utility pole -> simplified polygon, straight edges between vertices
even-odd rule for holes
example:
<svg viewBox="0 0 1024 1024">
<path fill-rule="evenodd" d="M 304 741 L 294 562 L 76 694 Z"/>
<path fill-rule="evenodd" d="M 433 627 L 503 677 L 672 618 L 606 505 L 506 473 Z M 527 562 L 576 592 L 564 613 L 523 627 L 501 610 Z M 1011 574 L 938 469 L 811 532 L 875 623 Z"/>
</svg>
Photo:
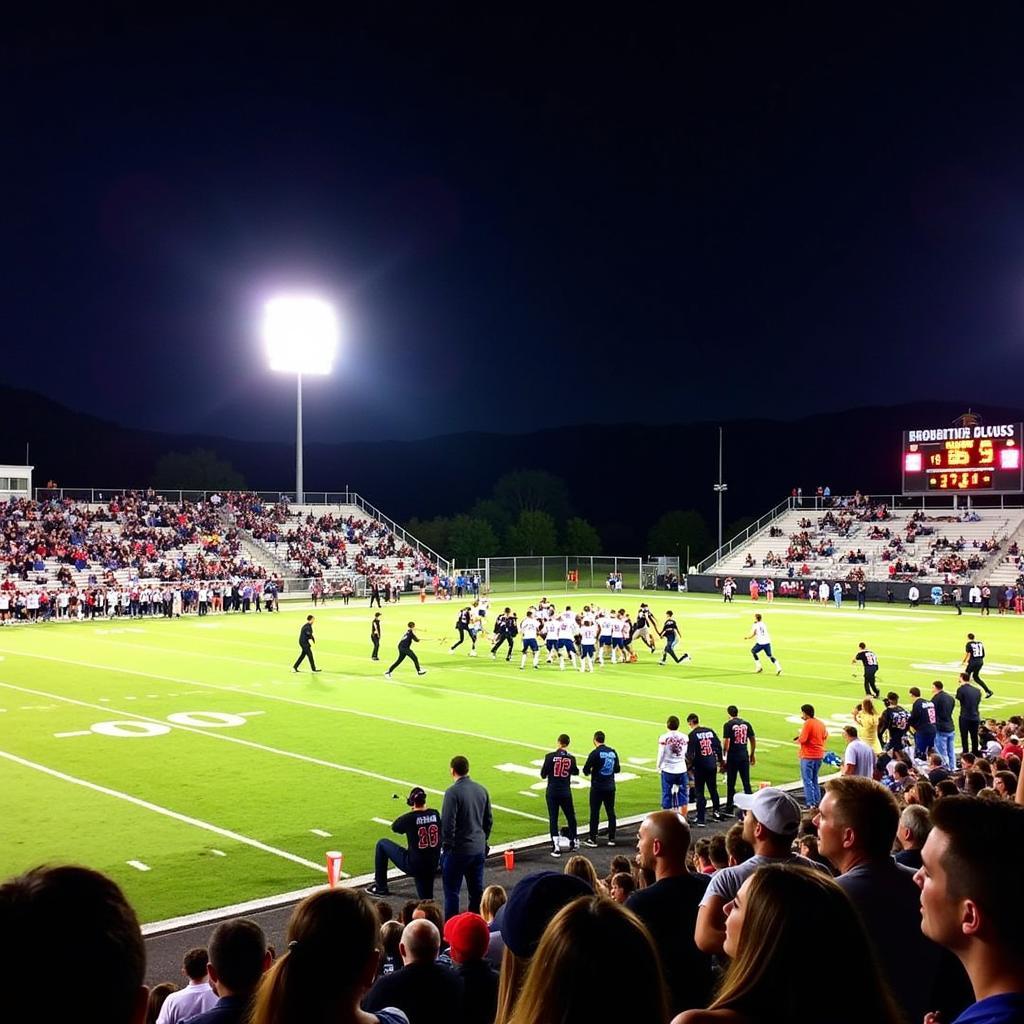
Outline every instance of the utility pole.
<svg viewBox="0 0 1024 1024">
<path fill-rule="evenodd" d="M 723 428 L 719 426 L 718 472 L 718 481 L 713 487 L 718 496 L 718 544 L 716 560 L 721 558 L 723 542 L 723 493 L 728 490 L 728 485 L 723 482 Z"/>
</svg>

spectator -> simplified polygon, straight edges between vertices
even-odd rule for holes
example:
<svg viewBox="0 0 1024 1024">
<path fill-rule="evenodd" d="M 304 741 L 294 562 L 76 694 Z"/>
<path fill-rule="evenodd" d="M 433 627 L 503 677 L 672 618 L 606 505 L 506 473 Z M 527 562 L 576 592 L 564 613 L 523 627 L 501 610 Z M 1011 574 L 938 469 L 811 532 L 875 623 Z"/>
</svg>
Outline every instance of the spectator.
<svg viewBox="0 0 1024 1024">
<path fill-rule="evenodd" d="M 820 852 L 832 862 L 840 873 L 837 881 L 861 914 L 885 975 L 898 1004 L 910 1022 L 922 1020 L 925 1012 L 938 1006 L 948 1013 L 951 997 L 938 991 L 942 964 L 941 949 L 922 935 L 916 889 L 911 889 L 914 872 L 895 863 L 890 853 L 896 837 L 900 814 L 895 797 L 880 783 L 857 777 L 839 777 L 828 780 L 816 821 L 819 831 Z"/>
<path fill-rule="evenodd" d="M 844 731 L 846 746 L 843 759 L 842 774 L 860 776 L 870 778 L 874 775 L 876 760 L 875 754 L 870 745 L 859 739 L 857 727 L 853 726 L 845 726 Z"/>
<path fill-rule="evenodd" d="M 901 812 L 897 834 L 897 839 L 900 849 L 895 855 L 896 862 L 906 867 L 916 870 L 921 867 L 921 850 L 931 828 L 929 810 L 922 805 L 909 805 Z"/>
<path fill-rule="evenodd" d="M 799 763 L 806 807 L 816 807 L 822 798 L 818 780 L 821 764 L 825 754 L 825 746 L 828 735 L 827 727 L 815 717 L 815 709 L 813 705 L 805 704 L 801 706 L 801 717 L 803 724 L 800 732 L 793 742 L 799 743 Z"/>
<path fill-rule="evenodd" d="M 400 945 L 404 969 L 378 979 L 363 1000 L 363 1008 L 374 1013 L 386 1008 L 396 1007 L 403 1011 L 411 1024 L 438 1024 L 461 1019 L 463 1008 L 464 984 L 461 978 L 449 968 L 436 963 L 442 937 L 434 923 L 425 919 L 411 921 L 404 929 Z"/>
<path fill-rule="evenodd" d="M 569 858 L 564 867 L 564 874 L 578 877 L 588 885 L 594 894 L 607 894 L 591 861 L 581 855 L 577 854 Z"/>
<path fill-rule="evenodd" d="M 878 969 L 865 929 L 849 899 L 826 873 L 796 865 L 772 864 L 762 867 L 745 880 L 735 899 L 728 904 L 724 950 L 731 960 L 715 1000 L 707 1010 L 691 1010 L 674 1019 L 672 1024 L 773 1024 L 787 1022 L 828 1020 L 829 1024 L 900 1024 L 903 1020 Z M 799 980 L 807 976 L 814 936 L 842 936 L 843 955 L 815 957 L 810 991 Z M 808 1002 L 825 999 L 824 993 L 835 993 L 826 1006 Z"/>
<path fill-rule="evenodd" d="M 666 1019 L 665 987 L 651 937 L 636 916 L 612 901 L 595 896 L 576 899 L 557 914 L 546 930 L 535 956 L 512 1019 L 512 1024 L 551 1024 L 558 1021 L 628 1021 L 632 1024 L 662 1024 Z M 628 971 L 628 983 L 616 981 L 625 966 Z"/>
<path fill-rule="evenodd" d="M 209 977 L 219 997 L 215 1005 L 209 1010 L 189 1019 L 192 1024 L 239 1024 L 247 1020 L 254 995 L 263 975 L 270 967 L 272 960 L 263 931 L 255 922 L 247 919 L 236 919 L 220 924 L 215 928 L 209 944 Z M 374 913 L 374 931 L 378 927 Z"/>
<path fill-rule="evenodd" d="M 206 948 L 200 947 L 187 950 L 183 959 L 182 973 L 189 980 L 186 988 L 167 995 L 157 1020 L 157 1024 L 177 1024 L 212 1008 L 217 1002 L 217 996 L 210 987 L 208 975 L 208 954 Z"/>
<path fill-rule="evenodd" d="M 507 900 L 506 890 L 501 885 L 489 885 L 484 889 L 481 899 L 481 905 L 480 914 L 489 925 L 493 922 L 500 908 L 504 906 Z"/>
<path fill-rule="evenodd" d="M 906 802 L 911 805 L 919 805 L 929 810 L 935 800 L 935 791 L 933 786 L 928 780 L 919 778 L 906 792 Z"/>
<path fill-rule="evenodd" d="M 744 823 L 736 823 L 730 827 L 725 837 L 727 860 L 726 866 L 734 866 L 742 863 L 754 856 L 754 847 L 744 836 Z"/>
<path fill-rule="evenodd" d="M 675 1013 L 688 1008 L 705 1005 L 710 994 L 712 981 L 710 957 L 697 948 L 694 938 L 699 903 L 708 885 L 709 877 L 690 874 L 685 865 L 690 842 L 690 829 L 685 819 L 675 812 L 662 810 L 647 816 L 640 825 L 637 842 L 637 864 L 643 871 L 653 871 L 655 883 L 634 892 L 627 900 L 626 907 L 635 913 L 648 928 L 661 958 L 662 971 L 668 988 L 670 1009 Z"/>
<path fill-rule="evenodd" d="M 630 872 L 617 872 L 612 876 L 609 888 L 611 898 L 616 902 L 621 904 L 625 904 L 630 896 L 636 889 L 636 882 L 633 876 Z"/>
<path fill-rule="evenodd" d="M 726 923 L 725 906 L 733 900 L 745 880 L 761 866 L 775 862 L 797 862 L 811 868 L 816 865 L 791 852 L 793 841 L 797 834 L 801 818 L 800 808 L 794 799 L 782 790 L 768 787 L 753 794 L 736 794 L 736 806 L 747 812 L 742 825 L 744 839 L 753 847 L 754 855 L 741 863 L 713 874 L 701 900 L 695 931 L 696 945 L 707 954 L 722 954 Z"/>
<path fill-rule="evenodd" d="M 373 1019 L 360 1010 L 359 1001 L 373 982 L 379 962 L 377 917 L 372 901 L 361 892 L 344 888 L 321 890 L 297 906 L 288 924 L 288 949 L 267 972 L 254 1001 L 249 1024 L 291 1024 L 329 1020 L 338 1024 L 372 1024 Z M 408 1024 L 405 1014 L 393 1008 L 375 1012 L 378 1024 Z M 211 944 L 211 960 L 216 958 Z"/>
<path fill-rule="evenodd" d="M 726 840 L 726 836 L 721 833 L 717 833 L 709 839 L 709 857 L 714 870 L 716 871 L 729 866 L 729 859 Z"/>
<path fill-rule="evenodd" d="M 560 909 L 580 896 L 592 896 L 591 890 L 581 879 L 572 876 L 545 871 L 526 876 L 518 882 L 512 891 L 501 915 L 501 931 L 504 947 L 499 983 L 498 1004 L 495 1024 L 510 1024 L 527 971 L 547 926 Z"/>
<path fill-rule="evenodd" d="M 956 765 L 955 748 L 955 729 L 953 718 L 955 707 L 955 700 L 953 696 L 945 692 L 942 680 L 935 680 L 932 685 L 932 701 L 935 710 L 936 722 L 935 749 L 946 769 L 953 771 Z"/>
<path fill-rule="evenodd" d="M 149 991 L 145 1020 L 145 1024 L 156 1024 L 168 997 L 179 989 L 174 983 L 165 982 L 153 986 Z"/>
<path fill-rule="evenodd" d="M 1016 791 L 1017 785 L 1017 776 L 1011 771 L 1005 770 L 996 772 L 993 778 L 993 787 L 1000 796 L 1012 800 Z"/>
<path fill-rule="evenodd" d="M 5 1020 L 59 1024 L 92 1016 L 109 1024 L 141 1024 L 147 1012 L 148 993 L 143 984 L 146 954 L 137 918 L 115 882 L 96 872 L 76 866 L 37 867 L 0 885 L 0 978 L 3 982 Z"/>
<path fill-rule="evenodd" d="M 382 951 L 380 962 L 379 974 L 390 974 L 402 968 L 402 962 L 400 948 L 401 936 L 404 929 L 403 923 L 392 920 L 383 924 L 380 929 L 380 935 Z"/>
<path fill-rule="evenodd" d="M 1024 937 L 1018 924 L 1024 892 L 1018 856 L 1024 845 L 1024 812 L 1012 805 L 953 797 L 939 801 L 933 812 L 933 828 L 923 849 L 923 864 L 914 877 L 920 887 L 921 927 L 924 934 L 956 955 L 968 973 L 976 1001 L 954 1024 L 1000 1024 L 1024 1020 Z"/>
<path fill-rule="evenodd" d="M 488 945 L 490 934 L 486 923 L 480 915 L 464 913 L 449 919 L 444 928 L 444 938 L 449 944 L 449 950 L 455 971 L 462 978 L 464 986 L 463 1003 L 463 1024 L 490 1024 L 494 1019 L 497 1006 L 498 974 L 484 958 Z"/>
<path fill-rule="evenodd" d="M 492 815 L 489 794 L 485 788 L 469 778 L 469 761 L 460 755 L 452 758 L 450 767 L 453 783 L 446 791 L 443 799 L 441 836 L 442 848 L 441 866 L 444 894 L 444 909 L 445 919 L 458 913 L 461 888 L 464 878 L 467 886 L 470 912 L 479 912 L 483 886 L 483 871 L 488 839 L 492 828 Z"/>
</svg>

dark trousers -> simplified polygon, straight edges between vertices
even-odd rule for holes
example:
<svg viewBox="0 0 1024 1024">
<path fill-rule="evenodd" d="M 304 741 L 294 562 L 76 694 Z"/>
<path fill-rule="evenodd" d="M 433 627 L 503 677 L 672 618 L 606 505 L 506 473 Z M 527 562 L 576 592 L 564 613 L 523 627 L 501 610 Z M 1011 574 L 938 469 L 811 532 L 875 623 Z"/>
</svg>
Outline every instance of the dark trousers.
<svg viewBox="0 0 1024 1024">
<path fill-rule="evenodd" d="M 458 626 L 459 640 L 449 649 L 454 650 L 464 642 L 468 638 L 470 639 L 472 647 L 475 648 L 475 636 L 471 630 L 466 627 Z"/>
<path fill-rule="evenodd" d="M 387 871 L 389 860 L 405 873 L 414 878 L 418 899 L 433 899 L 434 872 L 414 874 L 409 871 L 409 859 L 408 850 L 387 839 L 381 839 L 376 842 L 375 853 L 375 884 L 378 890 L 387 891 L 388 887 Z"/>
<path fill-rule="evenodd" d="M 549 818 L 550 834 L 553 838 L 559 834 L 558 824 L 560 811 L 565 814 L 569 835 L 570 842 L 575 843 L 577 836 L 577 823 L 574 805 L 571 792 L 564 792 L 554 791 L 549 787 L 546 793 L 546 799 Z"/>
<path fill-rule="evenodd" d="M 733 810 L 737 776 L 739 776 L 745 794 L 752 793 L 750 778 L 750 765 L 748 756 L 741 759 L 727 759 L 726 766 L 726 809 L 728 813 Z"/>
<path fill-rule="evenodd" d="M 716 813 L 720 810 L 720 800 L 717 787 L 717 765 L 712 762 L 710 766 L 701 765 L 698 760 L 693 766 L 692 773 L 695 794 L 697 821 L 704 823 L 708 796 Z"/>
<path fill-rule="evenodd" d="M 593 842 L 597 839 L 601 809 L 604 808 L 608 823 L 608 840 L 613 841 L 616 833 L 615 798 L 615 788 L 595 788 L 592 784 L 589 795 L 590 812 L 589 827 L 589 837 Z"/>
<path fill-rule="evenodd" d="M 293 668 L 298 669 L 304 660 L 308 659 L 312 670 L 315 671 L 316 667 L 311 646 L 309 645 L 300 645 L 301 653 L 298 659 L 294 664 Z"/>
<path fill-rule="evenodd" d="M 371 642 L 373 646 L 372 655 L 371 654 L 372 660 L 379 660 L 379 654 L 380 636 L 371 634 Z"/>
<path fill-rule="evenodd" d="M 408 657 L 413 663 L 417 672 L 421 671 L 420 664 L 416 655 L 411 648 L 405 648 L 399 647 L 399 656 L 395 662 L 388 668 L 388 673 L 392 672 Z"/>
<path fill-rule="evenodd" d="M 875 677 L 877 673 L 877 667 L 870 671 L 865 670 L 864 677 L 864 691 L 866 696 L 872 697 L 876 697 L 880 696 L 880 692 L 875 681 Z"/>
<path fill-rule="evenodd" d="M 474 913 L 479 913 L 481 898 L 483 891 L 483 877 L 485 857 L 483 852 L 476 854 L 458 854 L 450 853 L 442 857 L 441 869 L 444 898 L 444 915 L 446 920 L 459 913 L 459 901 L 464 878 L 466 883 L 468 892 L 468 911 Z"/>
<path fill-rule="evenodd" d="M 980 721 L 967 721 L 960 717 L 959 721 L 961 740 L 961 748 L 963 752 L 969 752 L 975 754 L 979 754 L 979 735 Z"/>
<path fill-rule="evenodd" d="M 379 592 L 375 593 L 371 592 L 369 607 L 373 607 L 374 602 L 375 600 L 379 609 L 381 606 L 381 596 Z"/>
<path fill-rule="evenodd" d="M 980 672 L 985 660 L 970 658 L 966 667 L 966 673 L 969 679 L 973 679 L 978 685 L 987 695 L 991 696 L 992 692 L 982 680 L 980 676 Z"/>
<path fill-rule="evenodd" d="M 506 660 L 510 660 L 513 652 L 513 636 L 506 634 L 502 634 L 491 649 L 491 653 L 496 655 L 498 651 L 506 642 L 508 646 L 508 652 Z"/>
</svg>

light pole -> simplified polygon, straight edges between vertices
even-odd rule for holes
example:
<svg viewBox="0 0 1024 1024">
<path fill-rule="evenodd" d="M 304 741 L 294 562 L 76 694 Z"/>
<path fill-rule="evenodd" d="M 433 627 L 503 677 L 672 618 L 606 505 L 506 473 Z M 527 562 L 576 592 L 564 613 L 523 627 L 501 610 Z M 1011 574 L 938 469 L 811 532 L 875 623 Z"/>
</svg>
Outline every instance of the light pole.
<svg viewBox="0 0 1024 1024">
<path fill-rule="evenodd" d="M 721 560 L 721 554 L 723 542 L 722 528 L 723 495 L 728 489 L 728 485 L 722 481 L 723 469 L 723 432 L 720 426 L 719 431 L 718 481 L 714 486 L 714 490 L 718 496 L 718 539 L 717 560 Z"/>
<path fill-rule="evenodd" d="M 304 503 L 302 416 L 302 375 L 325 375 L 330 373 L 338 339 L 338 322 L 333 306 L 321 298 L 308 294 L 289 294 L 270 299 L 264 306 L 262 332 L 271 370 L 296 374 L 297 383 L 296 456 L 296 504 Z"/>
</svg>

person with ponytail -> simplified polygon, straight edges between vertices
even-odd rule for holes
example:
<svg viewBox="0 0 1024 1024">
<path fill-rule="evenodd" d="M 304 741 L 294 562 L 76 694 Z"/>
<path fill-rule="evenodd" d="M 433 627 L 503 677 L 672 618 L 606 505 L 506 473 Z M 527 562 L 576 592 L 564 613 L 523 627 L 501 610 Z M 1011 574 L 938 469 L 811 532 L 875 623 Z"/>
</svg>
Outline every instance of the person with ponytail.
<svg viewBox="0 0 1024 1024">
<path fill-rule="evenodd" d="M 407 1016 L 399 1009 L 390 1007 L 370 1013 L 361 1009 L 360 1002 L 373 983 L 377 973 L 379 958 L 379 918 L 371 899 L 361 892 L 344 888 L 319 891 L 298 905 L 289 921 L 287 949 L 264 976 L 253 1003 L 249 1024 L 409 1024 Z"/>
</svg>

